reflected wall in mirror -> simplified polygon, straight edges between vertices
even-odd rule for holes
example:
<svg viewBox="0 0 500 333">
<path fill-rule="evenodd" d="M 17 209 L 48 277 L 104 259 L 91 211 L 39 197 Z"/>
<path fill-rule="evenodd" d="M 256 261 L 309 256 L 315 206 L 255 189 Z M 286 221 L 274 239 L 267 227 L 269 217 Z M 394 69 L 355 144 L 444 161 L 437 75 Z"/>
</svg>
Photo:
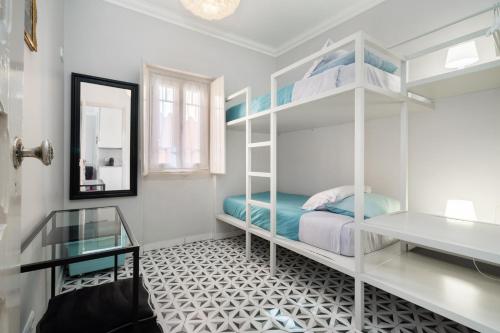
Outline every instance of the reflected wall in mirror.
<svg viewBox="0 0 500 333">
<path fill-rule="evenodd" d="M 138 84 L 117 81 L 72 73 L 72 109 L 71 132 L 70 199 L 98 198 L 137 195 L 137 139 L 138 117 Z"/>
</svg>

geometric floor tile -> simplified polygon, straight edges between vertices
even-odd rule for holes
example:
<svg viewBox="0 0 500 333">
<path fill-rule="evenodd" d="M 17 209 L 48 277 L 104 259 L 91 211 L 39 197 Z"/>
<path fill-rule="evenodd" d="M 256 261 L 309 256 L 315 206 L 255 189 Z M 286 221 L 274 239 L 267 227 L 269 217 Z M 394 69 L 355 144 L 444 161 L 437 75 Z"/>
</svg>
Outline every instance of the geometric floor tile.
<svg viewBox="0 0 500 333">
<path fill-rule="evenodd" d="M 245 256 L 245 237 L 234 237 L 221 240 L 196 242 L 179 246 L 145 252 L 140 261 L 143 280 L 151 295 L 150 301 L 164 332 L 350 332 L 354 332 L 352 318 L 354 283 L 353 278 L 283 248 L 278 248 L 278 263 L 276 276 L 271 278 L 268 262 L 268 242 L 256 237 L 252 238 L 252 258 L 248 261 Z M 371 286 L 366 286 L 365 299 L 365 332 L 382 333 L 468 333 L 473 331 L 445 318 Z M 78 278 L 66 278 L 61 293 L 113 280 L 113 271 L 107 271 Z M 131 261 L 127 260 L 119 272 L 119 278 L 131 276 Z"/>
</svg>

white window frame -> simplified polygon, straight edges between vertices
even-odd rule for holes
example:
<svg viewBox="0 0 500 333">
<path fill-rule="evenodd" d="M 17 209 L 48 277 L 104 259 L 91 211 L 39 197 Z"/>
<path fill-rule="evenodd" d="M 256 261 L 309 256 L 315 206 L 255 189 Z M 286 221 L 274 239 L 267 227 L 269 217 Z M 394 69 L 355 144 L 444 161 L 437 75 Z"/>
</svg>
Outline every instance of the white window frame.
<svg viewBox="0 0 500 333">
<path fill-rule="evenodd" d="M 221 107 L 220 100 L 224 101 L 224 78 L 222 77 L 215 79 L 200 75 L 153 65 L 144 64 L 142 68 L 142 76 L 143 94 L 142 103 L 143 107 L 142 118 L 142 141 L 143 175 L 154 174 L 184 175 L 225 174 L 225 167 L 226 163 L 225 156 L 225 117 L 224 102 Z M 208 107 L 208 114 L 207 123 L 208 129 L 206 139 L 208 143 L 207 159 L 207 164 L 206 168 L 200 169 L 181 169 L 159 170 L 151 170 L 150 165 L 150 159 L 151 121 L 152 117 L 150 107 L 150 86 L 151 74 L 161 75 L 172 78 L 186 81 L 197 82 L 207 85 L 208 89 L 207 103 Z M 183 95 L 179 102 L 183 102 Z M 213 103 L 216 99 L 220 103 Z"/>
</svg>

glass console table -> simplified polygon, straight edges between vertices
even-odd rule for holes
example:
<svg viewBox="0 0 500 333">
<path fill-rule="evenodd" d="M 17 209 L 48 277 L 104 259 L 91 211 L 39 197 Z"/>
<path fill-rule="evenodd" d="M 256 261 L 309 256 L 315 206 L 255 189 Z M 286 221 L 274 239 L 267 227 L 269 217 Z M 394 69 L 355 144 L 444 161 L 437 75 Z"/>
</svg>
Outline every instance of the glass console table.
<svg viewBox="0 0 500 333">
<path fill-rule="evenodd" d="M 139 297 L 139 246 L 118 207 L 107 207 L 54 211 L 44 219 L 22 243 L 21 251 L 30 255 L 23 256 L 21 267 L 21 273 L 51 268 L 51 298 L 54 299 L 55 295 L 56 267 L 96 259 L 108 257 L 114 257 L 114 280 L 118 279 L 118 256 L 129 253 L 133 256 L 133 275 L 131 281 L 132 288 L 131 317 L 133 322 L 137 322 Z M 96 246 L 96 242 L 102 245 Z M 69 246 L 72 250 L 68 251 Z"/>
</svg>

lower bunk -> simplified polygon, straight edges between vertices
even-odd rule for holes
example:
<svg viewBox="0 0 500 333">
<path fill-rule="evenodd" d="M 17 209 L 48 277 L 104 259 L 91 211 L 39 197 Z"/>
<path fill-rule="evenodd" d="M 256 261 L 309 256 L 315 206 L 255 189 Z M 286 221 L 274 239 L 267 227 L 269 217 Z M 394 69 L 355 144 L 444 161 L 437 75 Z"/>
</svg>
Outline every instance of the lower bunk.
<svg viewBox="0 0 500 333">
<path fill-rule="evenodd" d="M 270 209 L 251 206 L 251 225 L 248 231 L 252 234 L 265 239 L 274 241 L 274 243 L 354 277 L 355 268 L 354 263 L 354 197 L 350 196 L 334 204 L 323 207 L 319 210 L 306 210 L 302 208 L 308 200 L 308 196 L 277 192 L 276 221 L 276 237 L 273 238 L 270 232 Z M 241 229 L 246 230 L 246 216 L 245 195 L 239 195 L 226 198 L 223 205 L 224 213 L 217 216 L 218 220 L 224 222 Z M 390 213 L 399 210 L 399 203 L 395 204 L 393 199 L 374 193 L 365 193 L 365 205 L 368 206 L 366 220 L 369 224 L 369 218 L 382 214 Z M 365 233 L 364 238 L 365 253 L 370 253 L 391 247 L 397 240 L 377 234 Z M 252 199 L 264 202 L 270 202 L 270 192 L 262 192 L 252 194 Z"/>
</svg>

